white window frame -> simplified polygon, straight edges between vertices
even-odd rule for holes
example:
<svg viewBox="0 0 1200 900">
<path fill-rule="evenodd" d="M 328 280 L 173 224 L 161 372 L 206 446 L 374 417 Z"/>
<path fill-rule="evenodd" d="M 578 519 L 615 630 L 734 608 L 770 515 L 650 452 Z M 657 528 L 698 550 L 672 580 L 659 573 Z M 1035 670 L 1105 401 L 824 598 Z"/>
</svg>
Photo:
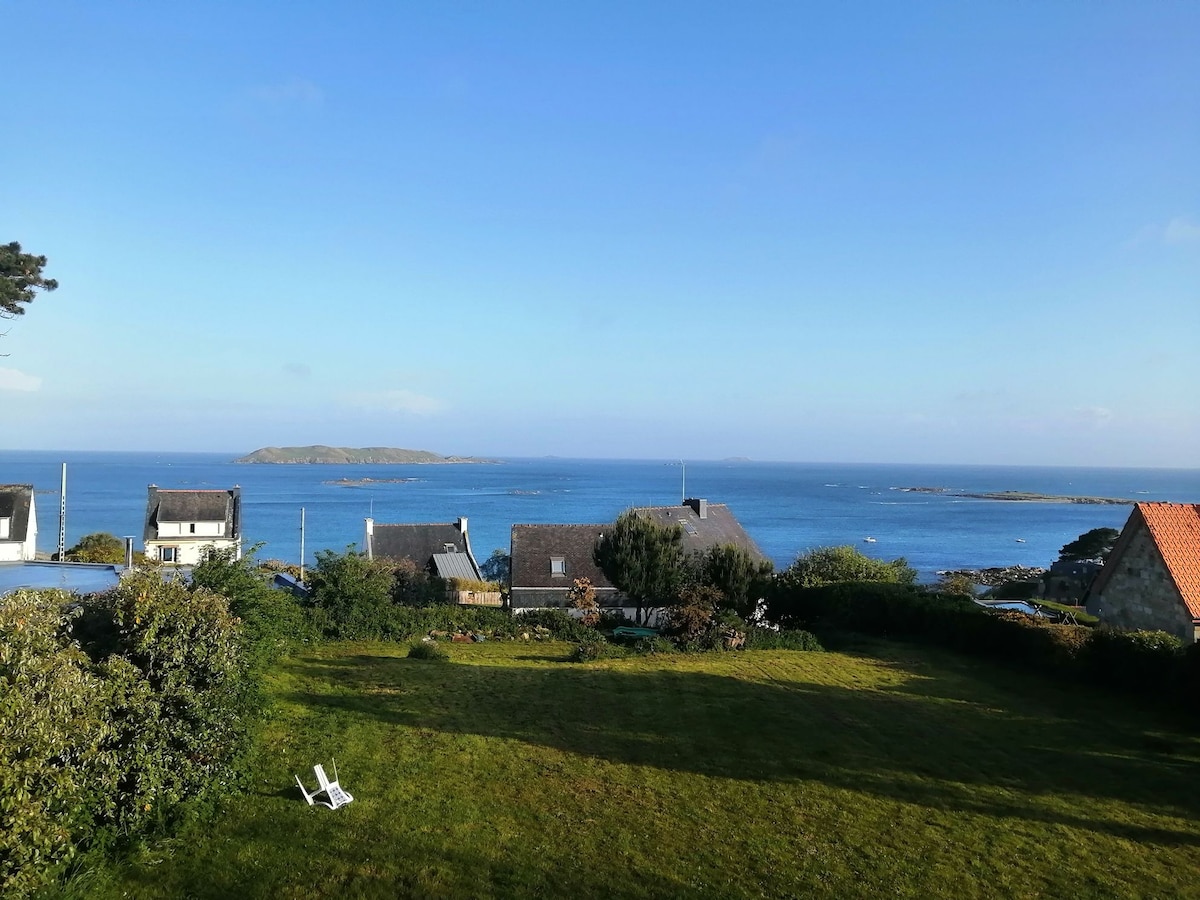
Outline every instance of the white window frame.
<svg viewBox="0 0 1200 900">
<path fill-rule="evenodd" d="M 552 556 L 550 559 L 550 572 L 552 577 L 566 577 L 566 561 L 564 557 Z"/>
<path fill-rule="evenodd" d="M 170 563 L 174 564 L 178 562 L 178 547 L 172 546 L 164 546 L 160 548 L 160 561 L 166 563 Z"/>
<path fill-rule="evenodd" d="M 11 539 L 11 517 L 0 517 L 0 540 L 7 540 Z"/>
</svg>

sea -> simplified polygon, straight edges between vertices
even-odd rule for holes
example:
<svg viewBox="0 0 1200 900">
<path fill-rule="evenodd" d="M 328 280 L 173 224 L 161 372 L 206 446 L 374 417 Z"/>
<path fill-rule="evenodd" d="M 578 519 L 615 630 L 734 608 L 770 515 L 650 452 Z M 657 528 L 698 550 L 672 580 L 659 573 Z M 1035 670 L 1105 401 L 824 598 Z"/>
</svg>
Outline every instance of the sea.
<svg viewBox="0 0 1200 900">
<path fill-rule="evenodd" d="M 822 546 L 850 544 L 874 558 L 905 558 L 929 582 L 943 570 L 1015 565 L 1048 567 L 1064 544 L 1094 527 L 1122 528 L 1131 506 L 1005 501 L 957 497 L 952 494 L 1019 491 L 1053 495 L 1112 497 L 1140 501 L 1200 502 L 1200 469 L 1092 468 L 678 460 L 516 458 L 474 463 L 387 465 L 237 464 L 237 453 L 0 451 L 0 483 L 33 483 L 36 489 L 40 551 L 53 551 L 57 547 L 61 466 L 67 464 L 66 546 L 98 530 L 142 540 L 147 488 L 217 488 L 242 487 L 245 545 L 262 544 L 257 557 L 299 562 L 303 509 L 305 562 L 312 565 L 316 551 L 362 545 L 366 517 L 382 523 L 450 522 L 467 516 L 472 549 L 481 562 L 496 549 L 508 550 L 514 523 L 609 523 L 628 507 L 678 504 L 686 496 L 726 504 L 776 567 L 785 567 L 802 551 Z M 914 487 L 945 488 L 943 493 L 915 492 Z"/>
</svg>

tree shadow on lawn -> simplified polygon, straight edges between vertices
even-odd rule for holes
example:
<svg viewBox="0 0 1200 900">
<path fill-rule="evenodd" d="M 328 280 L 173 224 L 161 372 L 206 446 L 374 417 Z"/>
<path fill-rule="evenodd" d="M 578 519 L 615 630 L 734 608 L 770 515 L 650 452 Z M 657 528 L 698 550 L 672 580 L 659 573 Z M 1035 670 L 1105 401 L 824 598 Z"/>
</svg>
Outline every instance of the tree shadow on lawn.
<svg viewBox="0 0 1200 900">
<path fill-rule="evenodd" d="M 1092 693 L 1065 715 L 1057 687 L 1046 683 L 1050 698 L 997 692 L 980 681 L 978 699 L 960 677 L 927 665 L 903 666 L 893 685 L 859 688 L 771 678 L 770 668 L 747 663 L 743 678 L 667 668 L 653 670 L 579 666 L 511 668 L 356 655 L 332 666 L 329 660 L 293 660 L 288 667 L 301 677 L 328 681 L 335 693 L 293 694 L 290 699 L 335 716 L 362 717 L 390 725 L 515 740 L 616 763 L 758 782 L 811 781 L 938 809 L 1033 820 L 1103 831 L 1125 839 L 1200 846 L 1200 832 L 1129 823 L 1129 810 L 1113 810 L 1123 821 L 1107 820 L 1092 800 L 1116 801 L 1136 807 L 1136 817 L 1200 818 L 1200 795 L 1193 788 L 1200 771 L 1200 740 L 1184 734 L 1173 735 L 1187 755 L 1154 753 L 1146 731 L 1158 724 L 1118 701 Z"/>
</svg>

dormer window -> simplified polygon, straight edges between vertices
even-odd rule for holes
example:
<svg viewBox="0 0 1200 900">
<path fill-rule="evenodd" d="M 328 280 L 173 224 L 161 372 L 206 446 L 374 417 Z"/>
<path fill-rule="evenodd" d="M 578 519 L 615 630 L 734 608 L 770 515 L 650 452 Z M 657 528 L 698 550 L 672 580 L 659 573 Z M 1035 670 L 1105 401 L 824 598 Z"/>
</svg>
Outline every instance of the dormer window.
<svg viewBox="0 0 1200 900">
<path fill-rule="evenodd" d="M 445 553 L 453 553 L 457 552 L 457 548 L 456 544 L 452 543 L 444 543 L 443 547 Z"/>
<path fill-rule="evenodd" d="M 550 569 L 552 577 L 565 577 L 566 573 L 565 558 L 561 557 L 550 557 Z"/>
</svg>

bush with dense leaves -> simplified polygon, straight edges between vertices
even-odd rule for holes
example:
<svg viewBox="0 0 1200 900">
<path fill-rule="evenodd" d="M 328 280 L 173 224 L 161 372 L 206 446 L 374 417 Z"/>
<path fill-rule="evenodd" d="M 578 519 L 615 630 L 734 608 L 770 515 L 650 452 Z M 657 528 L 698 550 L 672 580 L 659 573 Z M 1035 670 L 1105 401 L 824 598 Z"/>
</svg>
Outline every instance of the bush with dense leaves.
<svg viewBox="0 0 1200 900">
<path fill-rule="evenodd" d="M 58 591 L 21 591 L 0 599 L 0 895 L 22 896 L 48 883 L 79 847 L 105 833 L 132 834 L 171 815 L 185 801 L 196 801 L 232 785 L 249 742 L 251 725 L 258 708 L 253 680 L 247 677 L 243 637 L 225 599 L 207 590 L 145 573 L 126 577 L 114 590 L 82 600 Z"/>
<path fill-rule="evenodd" d="M 0 896 L 24 896 L 51 881 L 58 866 L 72 858 L 79 842 L 90 834 L 95 825 L 94 805 L 107 780 L 106 754 L 101 751 L 111 732 L 105 701 L 105 685 L 92 671 L 91 662 L 69 638 L 70 616 L 64 611 L 71 596 L 55 591 L 20 591 L 0 599 Z"/>
<path fill-rule="evenodd" d="M 433 661 L 449 661 L 449 656 L 445 650 L 441 648 L 432 642 L 422 642 L 411 645 L 406 657 L 414 659 Z"/>
<path fill-rule="evenodd" d="M 755 627 L 747 630 L 744 648 L 748 650 L 788 650 L 820 652 L 825 649 L 818 638 L 810 632 L 797 629 L 774 629 L 762 627 Z"/>
</svg>

